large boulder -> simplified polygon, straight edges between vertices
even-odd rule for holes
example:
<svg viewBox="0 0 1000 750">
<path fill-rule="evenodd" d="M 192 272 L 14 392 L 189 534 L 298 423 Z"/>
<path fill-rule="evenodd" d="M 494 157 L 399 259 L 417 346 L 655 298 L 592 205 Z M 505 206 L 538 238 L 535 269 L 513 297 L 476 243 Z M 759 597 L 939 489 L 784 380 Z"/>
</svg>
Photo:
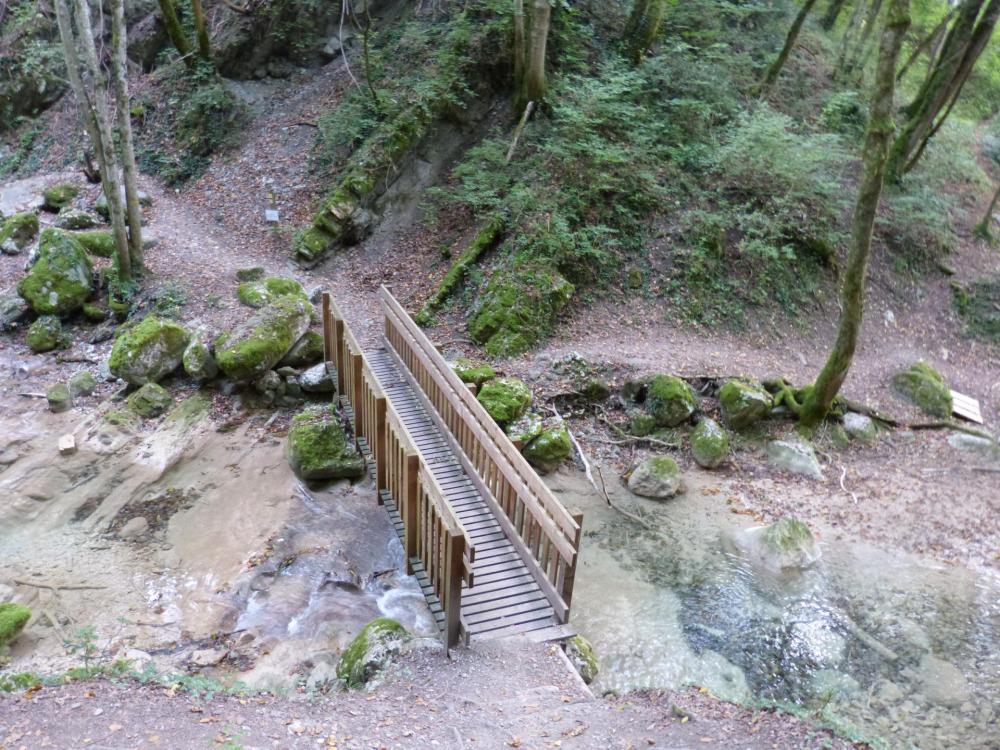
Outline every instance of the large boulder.
<svg viewBox="0 0 1000 750">
<path fill-rule="evenodd" d="M 518 419 L 505 427 L 505 431 L 512 442 L 521 447 L 525 446 L 540 435 L 543 430 L 543 425 L 544 421 L 542 416 L 534 412 L 527 412 Z"/>
<path fill-rule="evenodd" d="M 544 472 L 552 471 L 556 469 L 560 463 L 572 455 L 573 447 L 567 427 L 561 419 L 555 418 L 545 422 L 539 435 L 524 446 L 522 452 L 526 459 L 535 467 Z"/>
<path fill-rule="evenodd" d="M 161 386 L 154 382 L 148 382 L 129 396 L 126 400 L 130 408 L 137 414 L 146 418 L 158 416 L 166 411 L 173 404 L 173 399 L 169 392 Z"/>
<path fill-rule="evenodd" d="M 309 330 L 297 341 L 279 363 L 280 366 L 288 366 L 296 368 L 310 366 L 323 361 L 324 357 L 324 338 L 318 331 Z"/>
<path fill-rule="evenodd" d="M 20 252 L 35 238 L 39 230 L 39 223 L 36 214 L 30 212 L 16 213 L 5 220 L 0 227 L 0 250 L 7 254 L 16 254 Z"/>
<path fill-rule="evenodd" d="M 464 357 L 454 361 L 451 365 L 456 374 L 462 382 L 480 387 L 496 377 L 496 372 L 489 364 L 476 362 Z"/>
<path fill-rule="evenodd" d="M 71 184 L 59 184 L 46 188 L 43 192 L 43 206 L 46 210 L 57 213 L 62 209 L 69 205 L 79 192 L 79 188 Z"/>
<path fill-rule="evenodd" d="M 702 418 L 691 434 L 690 438 L 693 457 L 698 464 L 704 468 L 716 468 L 729 457 L 729 437 L 725 429 L 714 420 L 709 418 Z"/>
<path fill-rule="evenodd" d="M 873 442 L 877 435 L 877 429 L 873 420 L 866 415 L 854 412 L 846 412 L 843 417 L 843 426 L 846 433 L 849 437 L 859 442 L 867 444 Z"/>
<path fill-rule="evenodd" d="M 496 379 L 486 383 L 479 392 L 477 398 L 491 417 L 499 424 L 504 425 L 514 422 L 524 414 L 532 400 L 532 395 L 530 390 L 524 382 L 518 379 L 509 377 Z"/>
<path fill-rule="evenodd" d="M 54 413 L 62 413 L 72 408 L 73 404 L 71 393 L 68 386 L 64 383 L 56 383 L 48 388 L 46 392 L 46 397 L 49 409 Z"/>
<path fill-rule="evenodd" d="M 591 643 L 581 635 L 576 635 L 567 640 L 565 651 L 568 658 L 586 684 L 591 684 L 599 674 L 599 660 Z"/>
<path fill-rule="evenodd" d="M 633 470 L 628 482 L 628 488 L 634 494 L 653 499 L 665 499 L 670 498 L 683 491 L 684 487 L 680 469 L 675 460 L 666 456 L 657 456 L 646 459 Z"/>
<path fill-rule="evenodd" d="M 951 415 L 953 406 L 951 392 L 944 378 L 927 363 L 920 360 L 907 370 L 894 375 L 892 383 L 896 390 L 927 414 L 942 419 L 948 419 Z"/>
<path fill-rule="evenodd" d="M 244 304 L 255 309 L 259 309 L 281 297 L 293 296 L 308 301 L 308 296 L 300 284 L 293 279 L 281 277 L 272 277 L 259 281 L 252 281 L 240 283 L 237 288 L 237 298 Z"/>
<path fill-rule="evenodd" d="M 805 569 L 813 565 L 821 556 L 820 548 L 808 526 L 797 519 L 785 516 L 770 525 L 756 527 L 743 531 L 739 531 L 725 537 L 725 541 L 733 547 L 733 551 L 743 554 L 757 567 L 776 573 Z"/>
<path fill-rule="evenodd" d="M 0 604 L 0 648 L 6 647 L 16 639 L 32 616 L 31 609 L 19 604 L 6 602 Z"/>
<path fill-rule="evenodd" d="M 119 334 L 113 346 L 108 364 L 111 373 L 134 386 L 139 386 L 158 381 L 175 370 L 181 363 L 189 338 L 187 330 L 175 321 L 148 314 L 141 322 Z"/>
<path fill-rule="evenodd" d="M 386 618 L 378 618 L 368 623 L 355 638 L 343 653 L 336 667 L 336 675 L 348 688 L 358 688 L 362 687 L 389 664 L 393 657 L 399 654 L 402 648 L 411 638 L 405 628 L 397 621 Z"/>
<path fill-rule="evenodd" d="M 84 248 L 90 255 L 100 257 L 109 258 L 115 255 L 117 249 L 113 233 L 109 230 L 95 229 L 96 230 L 83 231 L 74 233 L 73 236 Z"/>
<path fill-rule="evenodd" d="M 65 316 L 80 308 L 92 292 L 92 266 L 85 250 L 75 238 L 65 232 L 49 228 L 41 233 L 37 259 L 27 274 L 18 285 L 18 292 L 37 314 Z"/>
<path fill-rule="evenodd" d="M 823 480 L 823 474 L 814 450 L 808 443 L 796 440 L 790 441 L 775 440 L 768 443 L 767 448 L 767 454 L 771 463 L 779 468 L 794 474 L 798 474 L 819 480 Z"/>
<path fill-rule="evenodd" d="M 214 378 L 218 373 L 218 366 L 212 353 L 204 330 L 200 329 L 191 336 L 190 341 L 184 351 L 182 358 L 182 363 L 186 374 L 196 380 L 205 381 Z"/>
<path fill-rule="evenodd" d="M 56 227 L 68 230 L 85 230 L 93 228 L 98 222 L 97 218 L 87 212 L 76 209 L 68 208 L 64 208 L 59 212 L 54 223 Z"/>
<path fill-rule="evenodd" d="M 337 415 L 330 405 L 308 407 L 293 418 L 287 437 L 286 456 L 291 467 L 298 476 L 306 480 L 318 480 L 361 477 L 365 469 L 364 460 L 349 440 Z"/>
<path fill-rule="evenodd" d="M 107 221 L 110 219 L 110 211 L 107 197 L 102 190 L 94 205 L 95 211 Z M 152 199 L 149 194 L 141 190 L 137 191 L 138 201 L 141 207 L 148 207 L 152 205 Z M 125 196 L 124 195 L 124 189 L 122 189 L 121 196 L 124 205 Z"/>
<path fill-rule="evenodd" d="M 23 298 L 16 294 L 12 293 L 0 295 L 0 332 L 14 329 L 29 310 L 29 305 Z"/>
<path fill-rule="evenodd" d="M 734 379 L 727 382 L 719 391 L 719 398 L 724 418 L 728 425 L 735 430 L 744 429 L 768 416 L 773 405 L 773 398 L 761 385 L 741 380 Z"/>
<path fill-rule="evenodd" d="M 689 385 L 678 377 L 667 375 L 658 375 L 651 382 L 648 389 L 646 403 L 658 427 L 674 427 L 688 420 L 696 409 L 696 403 L 694 395 Z"/>
<path fill-rule="evenodd" d="M 307 300 L 295 297 L 282 297 L 262 308 L 232 332 L 218 337 L 215 342 L 216 360 L 221 370 L 234 381 L 243 383 L 252 381 L 274 368 L 308 329 L 313 308 Z"/>
<path fill-rule="evenodd" d="M 27 333 L 26 342 L 33 351 L 41 353 L 68 346 L 69 338 L 64 332 L 59 318 L 51 315 L 43 315 L 36 319 L 29 328 Z"/>
</svg>

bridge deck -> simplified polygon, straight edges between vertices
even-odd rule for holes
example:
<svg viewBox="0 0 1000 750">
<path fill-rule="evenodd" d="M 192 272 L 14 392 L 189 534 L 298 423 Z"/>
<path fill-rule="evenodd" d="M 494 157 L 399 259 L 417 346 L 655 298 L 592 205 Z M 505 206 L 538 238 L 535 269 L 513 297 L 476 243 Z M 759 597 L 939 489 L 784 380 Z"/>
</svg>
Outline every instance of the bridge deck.
<svg viewBox="0 0 1000 750">
<path fill-rule="evenodd" d="M 367 353 L 371 367 L 384 391 L 412 436 L 430 471 L 438 481 L 476 548 L 476 558 L 473 564 L 474 584 L 471 589 L 463 588 L 461 603 L 461 622 L 467 640 L 496 638 L 519 634 L 528 634 L 537 639 L 564 637 L 572 632 L 556 619 L 551 605 L 462 466 L 445 437 L 444 433 L 388 351 L 382 348 Z M 417 557 L 410 561 L 439 622 L 444 618 L 439 607 L 435 607 L 436 596 Z M 383 490 L 382 496 L 400 536 L 403 532 L 403 522 L 390 495 Z"/>
</svg>

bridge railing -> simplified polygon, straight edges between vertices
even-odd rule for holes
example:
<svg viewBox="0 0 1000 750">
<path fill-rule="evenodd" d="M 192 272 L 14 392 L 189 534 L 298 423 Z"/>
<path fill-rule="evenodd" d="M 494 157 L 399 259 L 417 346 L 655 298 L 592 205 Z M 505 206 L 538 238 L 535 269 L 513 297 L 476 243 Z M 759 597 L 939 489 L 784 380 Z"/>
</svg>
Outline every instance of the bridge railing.
<svg viewBox="0 0 1000 750">
<path fill-rule="evenodd" d="M 449 434 L 464 466 L 550 603 L 558 619 L 563 622 L 568 619 L 580 543 L 582 514 L 572 514 L 556 499 L 502 430 L 488 414 L 469 389 L 456 375 L 426 336 L 384 286 L 380 293 L 385 315 L 385 336 L 389 346 Z"/>
<path fill-rule="evenodd" d="M 473 586 L 472 564 L 475 558 L 475 548 L 441 488 L 424 463 L 414 441 L 383 390 L 363 351 L 329 294 L 323 295 L 324 344 L 326 361 L 336 367 L 339 393 L 346 396 L 354 412 L 354 433 L 360 447 L 366 444 L 373 458 L 377 491 L 387 490 L 396 504 L 404 526 L 403 543 L 408 573 L 414 573 L 413 560 L 418 558 L 439 601 L 444 617 L 442 627 L 447 648 L 456 645 L 460 641 L 462 584 Z"/>
</svg>

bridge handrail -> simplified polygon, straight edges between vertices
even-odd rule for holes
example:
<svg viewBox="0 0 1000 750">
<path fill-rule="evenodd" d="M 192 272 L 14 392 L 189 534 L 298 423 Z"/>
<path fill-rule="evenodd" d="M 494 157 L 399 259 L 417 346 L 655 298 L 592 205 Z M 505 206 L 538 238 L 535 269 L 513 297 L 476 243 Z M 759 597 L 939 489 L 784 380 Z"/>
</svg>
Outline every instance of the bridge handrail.
<svg viewBox="0 0 1000 750">
<path fill-rule="evenodd" d="M 545 485 L 505 434 L 387 289 L 383 287 L 380 294 L 385 312 L 386 339 L 435 410 L 460 450 L 481 491 L 488 495 L 502 516 L 498 519 L 509 535 L 513 534 L 520 544 L 519 551 L 562 622 L 568 617 L 580 541 L 580 516 L 570 514 Z"/>
</svg>

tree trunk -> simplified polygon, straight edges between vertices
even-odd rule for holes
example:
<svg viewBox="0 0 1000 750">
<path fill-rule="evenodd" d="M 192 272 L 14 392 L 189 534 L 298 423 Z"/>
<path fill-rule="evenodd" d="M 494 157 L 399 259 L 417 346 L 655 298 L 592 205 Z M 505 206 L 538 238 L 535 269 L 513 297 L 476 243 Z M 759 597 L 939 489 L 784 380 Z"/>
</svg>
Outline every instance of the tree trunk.
<svg viewBox="0 0 1000 750">
<path fill-rule="evenodd" d="M 190 65 L 191 61 L 188 56 L 190 52 L 190 46 L 177 15 L 174 0 L 158 0 L 165 27 L 173 45 L 181 56 L 185 58 L 186 64 Z"/>
<path fill-rule="evenodd" d="M 544 98 L 546 90 L 546 75 L 545 70 L 547 37 L 550 23 L 551 9 L 548 0 L 534 0 L 532 8 L 530 38 L 530 46 L 526 76 L 526 97 L 528 101 L 533 101 L 540 104 Z"/>
<path fill-rule="evenodd" d="M 205 20 L 203 8 L 201 0 L 191 0 L 192 11 L 199 51 L 199 57 L 206 62 L 212 62 L 210 39 Z"/>
<path fill-rule="evenodd" d="M 125 193 L 125 205 L 129 237 L 130 257 L 134 270 L 141 271 L 144 263 L 141 221 L 141 211 L 138 195 L 137 169 L 134 153 L 133 137 L 130 116 L 130 100 L 127 78 L 127 50 L 126 29 L 124 13 L 124 0 L 111 0 L 112 48 L 112 73 L 114 85 L 119 143 Z"/>
<path fill-rule="evenodd" d="M 856 347 L 863 319 L 865 282 L 874 222 L 882 190 L 888 151 L 894 130 L 893 107 L 896 68 L 903 39 L 909 26 L 909 0 L 889 0 L 888 12 L 879 50 L 872 104 L 863 153 L 863 170 L 852 221 L 851 246 L 844 275 L 842 294 L 842 309 L 836 342 L 823 369 L 805 397 L 800 420 L 808 428 L 814 427 L 826 417 L 848 373 Z"/>
<path fill-rule="evenodd" d="M 934 59 L 933 49 L 936 45 L 938 40 L 942 39 L 948 24 L 954 14 L 954 9 L 950 9 L 945 15 L 928 35 L 917 44 L 909 57 L 897 73 L 897 82 L 901 81 L 908 71 L 923 52 L 928 50 L 928 69 L 932 67 Z"/>
<path fill-rule="evenodd" d="M 640 62 L 655 40 L 661 23 L 666 11 L 667 0 L 635 0 L 634 4 L 627 23 L 625 33 L 625 40 L 626 54 L 635 65 Z"/>
<path fill-rule="evenodd" d="M 846 4 L 846 0 L 831 0 L 823 17 L 820 24 L 824 30 L 829 31 L 833 29 L 843 9 Z"/>
<path fill-rule="evenodd" d="M 768 69 L 760 87 L 760 92 L 762 96 L 766 95 L 776 81 L 796 42 L 801 29 L 808 15 L 815 4 L 816 0 L 806 0 L 793 22 L 786 37 L 784 45 L 778 56 Z"/>
<path fill-rule="evenodd" d="M 856 0 L 851 15 L 842 35 L 838 54 L 838 58 L 834 69 L 837 74 L 844 69 L 847 59 L 847 55 L 853 44 L 866 4 L 866 0 Z"/>
<path fill-rule="evenodd" d="M 992 232 L 993 216 L 997 206 L 998 201 L 1000 201 L 1000 185 L 998 185 L 983 219 L 975 228 L 975 233 L 979 236 L 988 240 L 992 239 Z"/>
<path fill-rule="evenodd" d="M 526 30 L 524 8 L 524 0 L 514 0 L 513 33 L 513 67 L 514 89 L 514 114 L 523 110 L 527 103 L 526 83 L 526 74 L 525 70 L 527 61 Z"/>
<path fill-rule="evenodd" d="M 863 68 L 868 43 L 877 24 L 879 14 L 882 7 L 882 0 L 872 0 L 869 6 L 860 37 L 850 53 L 846 58 L 844 66 L 841 70 L 841 75 L 846 78 L 852 76 L 856 70 Z"/>
<path fill-rule="evenodd" d="M 116 248 L 116 253 L 120 279 L 129 281 L 132 277 L 131 259 L 125 223 L 124 208 L 122 202 L 122 188 L 114 151 L 114 143 L 107 101 L 103 92 L 103 78 L 92 33 L 88 0 L 75 0 L 76 22 L 83 53 L 83 60 L 95 90 L 93 99 L 98 140 L 94 147 L 101 149 L 106 169 L 102 178 L 103 188 L 107 199 Z"/>
</svg>

